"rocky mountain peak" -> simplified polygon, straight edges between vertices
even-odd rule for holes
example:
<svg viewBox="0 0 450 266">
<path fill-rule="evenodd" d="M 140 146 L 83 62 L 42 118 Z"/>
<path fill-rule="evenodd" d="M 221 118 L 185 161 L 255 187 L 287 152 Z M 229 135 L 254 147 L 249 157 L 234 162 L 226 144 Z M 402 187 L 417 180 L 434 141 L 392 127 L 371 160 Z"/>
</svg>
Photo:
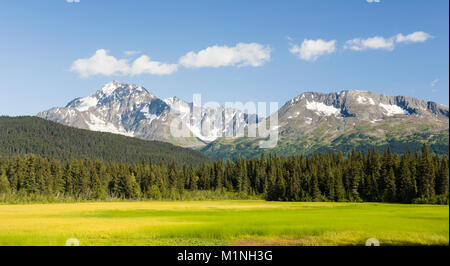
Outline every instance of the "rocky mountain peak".
<svg viewBox="0 0 450 266">
<path fill-rule="evenodd" d="M 344 90 L 339 92 L 326 94 L 325 93 L 307 92 L 303 93 L 289 101 L 281 108 L 280 114 L 287 114 L 287 117 L 300 116 L 304 117 L 319 116 L 332 116 L 337 118 L 354 117 L 362 120 L 373 121 L 386 118 L 400 116 L 409 116 L 413 115 L 420 116 L 437 116 L 448 119 L 448 107 L 439 104 L 405 96 L 390 96 L 367 91 L 351 90 Z"/>
<path fill-rule="evenodd" d="M 184 146 L 193 146 L 202 145 L 206 142 L 213 141 L 224 133 L 242 131 L 246 124 L 248 116 L 241 111 L 220 107 L 215 108 L 199 107 L 195 106 L 195 113 L 201 115 L 197 117 L 190 117 L 194 110 L 193 104 L 176 97 L 167 98 L 163 100 L 150 93 L 143 87 L 133 84 L 125 84 L 115 80 L 103 86 L 93 94 L 89 96 L 75 99 L 68 103 L 65 108 L 54 108 L 39 113 L 38 116 L 68 125 L 95 131 L 101 131 L 132 136 L 144 139 L 165 141 L 174 143 Z M 175 118 L 184 118 L 183 123 L 187 123 L 184 128 L 188 131 L 187 137 L 173 138 L 170 131 L 170 127 Z M 213 122 L 219 117 L 231 117 L 231 119 L 218 126 Z M 209 125 L 216 125 L 212 129 Z"/>
<path fill-rule="evenodd" d="M 111 82 L 106 84 L 95 93 L 96 96 L 102 98 L 106 98 L 112 96 L 127 96 L 133 94 L 135 94 L 140 95 L 138 94 L 149 95 L 153 97 L 154 97 L 154 95 L 148 92 L 144 87 L 134 84 L 128 84 L 119 82 L 115 80 Z"/>
<path fill-rule="evenodd" d="M 133 84 L 125 84 L 115 80 L 103 86 L 93 94 L 89 96 L 75 99 L 68 103 L 65 108 L 72 108 L 81 112 L 87 111 L 91 108 L 113 107 L 118 108 L 123 106 L 127 106 L 127 108 L 132 108 L 129 106 L 139 105 L 145 102 L 150 102 L 156 98 L 156 96 L 150 93 L 143 87 Z"/>
</svg>

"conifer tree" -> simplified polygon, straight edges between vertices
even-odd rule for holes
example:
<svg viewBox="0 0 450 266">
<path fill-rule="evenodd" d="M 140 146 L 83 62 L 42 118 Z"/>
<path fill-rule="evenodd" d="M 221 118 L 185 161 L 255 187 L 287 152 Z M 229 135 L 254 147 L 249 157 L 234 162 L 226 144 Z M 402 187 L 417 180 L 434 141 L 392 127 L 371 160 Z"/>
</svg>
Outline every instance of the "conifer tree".
<svg viewBox="0 0 450 266">
<path fill-rule="evenodd" d="M 386 175 L 384 183 L 385 183 L 385 189 L 383 195 L 385 203 L 386 202 L 395 202 L 396 200 L 396 187 L 395 176 L 393 168 L 390 168 L 390 169 L 387 175 Z"/>
<path fill-rule="evenodd" d="M 104 199 L 106 195 L 106 193 L 102 183 L 96 171 L 94 170 L 92 173 L 91 180 L 92 194 L 92 198 L 95 199 Z"/>
<path fill-rule="evenodd" d="M 398 200 L 404 203 L 410 203 L 415 196 L 415 190 L 416 190 L 411 172 L 409 168 L 409 163 L 407 158 L 404 158 L 401 162 L 399 172 L 400 170 L 400 174 L 398 179 L 398 183 L 397 192 Z"/>
<path fill-rule="evenodd" d="M 9 194 L 11 191 L 10 184 L 8 179 L 6 175 L 6 171 L 4 170 L 3 170 L 1 175 L 0 176 L 0 195 L 3 194 Z"/>
<path fill-rule="evenodd" d="M 429 200 L 433 198 L 435 194 L 434 188 L 435 184 L 434 175 L 434 169 L 432 160 L 428 146 L 424 143 L 422 150 L 422 152 L 419 163 L 418 178 L 419 187 L 418 189 L 419 197 L 421 197 Z"/>
<path fill-rule="evenodd" d="M 313 201 L 322 201 L 322 196 L 321 192 L 319 188 L 319 184 L 317 175 L 313 175 L 312 180 L 312 197 Z"/>
<path fill-rule="evenodd" d="M 441 161 L 439 169 L 436 175 L 436 194 L 439 195 L 449 196 L 449 162 L 447 157 L 443 157 Z"/>
</svg>

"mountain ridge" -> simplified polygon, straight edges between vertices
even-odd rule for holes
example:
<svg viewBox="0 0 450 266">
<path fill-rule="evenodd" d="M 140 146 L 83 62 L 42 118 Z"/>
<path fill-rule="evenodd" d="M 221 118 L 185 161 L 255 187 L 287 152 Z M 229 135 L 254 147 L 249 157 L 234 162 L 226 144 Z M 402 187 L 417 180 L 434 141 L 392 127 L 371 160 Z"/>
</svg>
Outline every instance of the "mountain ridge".
<svg viewBox="0 0 450 266">
<path fill-rule="evenodd" d="M 258 139 L 225 139 L 221 138 L 201 149 L 202 152 L 215 159 L 226 156 L 230 158 L 256 156 L 264 151 L 284 155 L 288 155 L 300 153 L 308 155 L 316 152 L 341 151 L 347 153 L 354 148 L 365 151 L 373 146 L 384 149 L 388 144 L 393 146 L 395 152 L 418 151 L 424 143 L 430 144 L 434 152 L 448 154 L 448 146 L 449 112 L 447 106 L 406 96 L 390 96 L 367 91 L 346 90 L 332 93 L 305 92 L 288 101 L 278 110 L 277 115 L 279 138 L 277 147 L 265 150 L 258 147 Z M 273 116 L 262 122 L 263 126 L 267 126 Z"/>
<path fill-rule="evenodd" d="M 265 149 L 260 149 L 257 144 L 264 136 L 256 138 L 242 138 L 237 132 L 246 133 L 254 126 L 266 126 L 277 116 L 279 137 L 278 147 L 271 150 L 276 153 L 297 154 L 341 150 L 347 152 L 351 148 L 361 148 L 369 146 L 381 147 L 390 144 L 398 146 L 403 143 L 414 150 L 423 143 L 435 144 L 435 151 L 441 153 L 448 147 L 449 109 L 444 105 L 407 96 L 392 96 L 363 90 L 343 90 L 339 92 L 324 93 L 320 92 L 304 92 L 288 101 L 276 112 L 267 118 L 259 118 L 238 110 L 219 106 L 214 108 L 198 106 L 176 97 L 161 99 L 140 86 L 121 83 L 117 81 L 111 81 L 93 94 L 89 96 L 72 100 L 63 108 L 54 108 L 41 112 L 37 116 L 64 124 L 96 131 L 104 131 L 146 139 L 163 141 L 186 147 L 193 147 L 216 159 L 261 153 Z M 178 118 L 186 119 L 183 125 L 189 135 L 179 138 L 174 137 L 170 130 L 171 123 Z M 205 125 L 215 125 L 218 118 L 224 120 L 219 126 L 205 129 Z M 191 115 L 196 112 L 200 113 L 199 118 Z M 401 147 L 399 151 L 405 152 Z"/>
</svg>

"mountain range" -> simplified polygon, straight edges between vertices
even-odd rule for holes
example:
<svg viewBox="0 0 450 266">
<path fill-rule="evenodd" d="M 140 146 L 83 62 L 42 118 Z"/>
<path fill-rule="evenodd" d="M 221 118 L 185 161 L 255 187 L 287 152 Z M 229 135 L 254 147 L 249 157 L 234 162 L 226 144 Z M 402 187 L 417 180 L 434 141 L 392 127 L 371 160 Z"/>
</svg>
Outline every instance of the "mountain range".
<svg viewBox="0 0 450 266">
<path fill-rule="evenodd" d="M 302 153 L 308 155 L 316 152 L 341 151 L 345 153 L 353 149 L 366 150 L 373 146 L 381 148 L 389 144 L 394 151 L 399 152 L 414 151 L 419 149 L 423 143 L 427 143 L 433 152 L 440 154 L 448 154 L 449 107 L 437 103 L 404 96 L 390 96 L 367 91 L 350 90 L 326 94 L 314 92 L 303 93 L 287 102 L 276 112 L 266 118 L 249 115 L 241 110 L 219 106 L 210 107 L 198 106 L 175 97 L 162 100 L 140 86 L 112 81 L 90 96 L 75 99 L 62 108 L 57 107 L 41 112 L 37 116 L 67 125 L 85 129 L 115 133 L 150 140 L 156 140 L 168 142 L 185 147 L 192 147 L 201 151 L 214 159 L 256 156 L 262 152 L 286 155 Z M 278 144 L 272 149 L 261 149 L 258 144 L 264 137 L 253 138 L 240 136 L 253 126 L 267 126 L 277 116 Z M 170 130 L 172 124 L 185 131 L 182 137 L 174 137 Z"/>
</svg>

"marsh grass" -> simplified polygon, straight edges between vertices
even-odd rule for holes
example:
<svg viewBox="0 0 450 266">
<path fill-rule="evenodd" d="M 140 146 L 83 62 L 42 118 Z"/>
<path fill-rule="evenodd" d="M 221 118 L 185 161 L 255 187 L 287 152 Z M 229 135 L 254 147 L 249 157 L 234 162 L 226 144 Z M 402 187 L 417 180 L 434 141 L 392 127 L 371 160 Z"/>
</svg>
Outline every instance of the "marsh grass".
<svg viewBox="0 0 450 266">
<path fill-rule="evenodd" d="M 154 200 L 146 198 L 130 199 L 119 198 L 107 196 L 101 199 L 89 199 L 77 198 L 72 196 L 62 195 L 29 194 L 25 193 L 12 194 L 0 193 L 0 204 L 29 204 L 52 203 L 74 203 L 105 202 L 120 202 L 147 201 Z M 245 193 L 234 192 L 223 190 L 219 191 L 205 190 L 183 190 L 182 193 L 178 192 L 172 195 L 170 194 L 165 198 L 157 201 L 194 201 L 217 200 L 260 200 L 264 199 L 264 194 L 254 195 L 249 195 Z"/>
<path fill-rule="evenodd" d="M 68 238 L 74 237 L 79 239 L 81 245 L 364 245 L 366 239 L 373 237 L 379 239 L 382 245 L 449 245 L 449 206 L 366 203 L 314 203 L 268 202 L 257 200 L 239 201 L 118 202 L 105 202 L 19 205 L 0 205 L 0 245 L 63 245 Z"/>
</svg>

